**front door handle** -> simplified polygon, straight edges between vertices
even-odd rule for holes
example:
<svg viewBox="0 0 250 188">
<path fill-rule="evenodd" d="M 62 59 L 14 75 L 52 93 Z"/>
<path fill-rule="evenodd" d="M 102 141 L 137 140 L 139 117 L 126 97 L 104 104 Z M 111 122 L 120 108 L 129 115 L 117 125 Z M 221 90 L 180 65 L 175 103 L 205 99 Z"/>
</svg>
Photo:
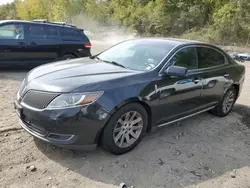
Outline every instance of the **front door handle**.
<svg viewBox="0 0 250 188">
<path fill-rule="evenodd" d="M 198 78 L 194 78 L 192 82 L 196 83 L 195 84 L 199 83 L 202 79 L 197 77 Z"/>
<path fill-rule="evenodd" d="M 227 78 L 230 76 L 230 75 L 226 73 L 225 75 L 224 73 L 224 77 Z"/>
<path fill-rule="evenodd" d="M 25 47 L 26 45 L 26 43 L 24 42 L 18 42 L 19 47 Z"/>
</svg>

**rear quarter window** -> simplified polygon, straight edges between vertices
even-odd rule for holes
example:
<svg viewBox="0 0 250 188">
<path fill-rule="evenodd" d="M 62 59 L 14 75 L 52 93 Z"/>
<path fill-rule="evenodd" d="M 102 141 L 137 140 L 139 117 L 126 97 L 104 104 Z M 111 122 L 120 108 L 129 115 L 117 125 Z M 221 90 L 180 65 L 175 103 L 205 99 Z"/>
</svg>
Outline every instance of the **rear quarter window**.
<svg viewBox="0 0 250 188">
<path fill-rule="evenodd" d="M 60 33 L 62 40 L 69 41 L 77 41 L 82 40 L 84 39 L 83 35 L 80 30 L 68 28 L 60 28 L 59 31 L 60 29 Z"/>
</svg>

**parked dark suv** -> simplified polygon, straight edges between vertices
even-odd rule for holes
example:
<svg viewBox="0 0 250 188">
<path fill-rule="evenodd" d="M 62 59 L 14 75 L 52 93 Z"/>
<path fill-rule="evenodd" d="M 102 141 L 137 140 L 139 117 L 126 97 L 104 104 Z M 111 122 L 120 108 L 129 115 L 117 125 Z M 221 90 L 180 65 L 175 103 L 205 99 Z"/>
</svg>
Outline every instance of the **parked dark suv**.
<svg viewBox="0 0 250 188">
<path fill-rule="evenodd" d="M 0 66 L 17 65 L 30 65 L 34 66 L 50 62 L 61 60 L 90 56 L 91 44 L 87 36 L 85 35 L 83 30 L 71 25 L 61 22 L 49 22 L 45 20 L 22 21 L 20 20 L 9 20 L 7 21 L 0 21 Z"/>
</svg>

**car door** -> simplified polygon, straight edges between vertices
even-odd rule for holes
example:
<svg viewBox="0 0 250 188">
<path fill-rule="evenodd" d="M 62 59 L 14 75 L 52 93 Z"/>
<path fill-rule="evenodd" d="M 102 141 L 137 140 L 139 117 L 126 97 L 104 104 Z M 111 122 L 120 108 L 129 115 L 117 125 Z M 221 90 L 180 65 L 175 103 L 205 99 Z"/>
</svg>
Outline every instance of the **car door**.
<svg viewBox="0 0 250 188">
<path fill-rule="evenodd" d="M 30 55 L 30 59 L 34 65 L 47 63 L 52 62 L 57 60 L 60 52 L 60 43 L 58 35 L 57 27 L 50 26 L 42 24 L 35 24 L 31 23 L 33 24 L 29 24 L 28 29 L 27 36 L 28 34 L 28 41 L 27 50 L 29 51 Z"/>
<path fill-rule="evenodd" d="M 19 64 L 25 63 L 27 60 L 26 41 L 25 42 L 26 35 L 24 27 L 24 24 L 20 23 L 7 23 L 0 25 L 0 65 L 6 65 L 4 66 Z"/>
<path fill-rule="evenodd" d="M 165 123 L 191 114 L 199 111 L 203 103 L 201 100 L 202 78 L 202 73 L 197 68 L 197 56 L 195 47 L 184 47 L 176 52 L 173 56 L 168 63 L 168 67 L 172 65 L 187 67 L 188 71 L 185 77 L 173 77 L 165 75 L 161 78 L 155 86 L 159 93 L 158 115 L 157 113 L 158 119 L 157 124 L 161 125 Z"/>
<path fill-rule="evenodd" d="M 230 83 L 230 69 L 228 65 L 228 61 L 226 57 L 223 53 L 216 49 L 211 47 L 202 46 L 198 47 L 197 46 L 198 64 L 198 69 L 203 72 L 203 80 L 202 85 L 203 83 L 202 96 L 202 100 L 204 103 L 204 105 L 214 105 L 220 100 L 223 95 L 225 90 L 228 86 Z"/>
</svg>

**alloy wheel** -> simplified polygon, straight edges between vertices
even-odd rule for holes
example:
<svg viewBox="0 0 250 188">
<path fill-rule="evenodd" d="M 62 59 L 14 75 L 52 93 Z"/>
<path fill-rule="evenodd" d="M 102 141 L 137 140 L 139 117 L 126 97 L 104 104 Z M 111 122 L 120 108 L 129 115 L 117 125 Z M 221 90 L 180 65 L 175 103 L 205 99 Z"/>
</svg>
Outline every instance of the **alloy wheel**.
<svg viewBox="0 0 250 188">
<path fill-rule="evenodd" d="M 121 148 L 126 148 L 132 145 L 140 136 L 142 132 L 143 126 L 143 121 L 142 117 L 140 113 L 135 111 L 130 111 L 121 116 L 117 122 L 114 128 L 113 133 L 113 138 L 116 145 Z"/>
<path fill-rule="evenodd" d="M 223 102 L 222 109 L 224 113 L 228 113 L 231 109 L 233 105 L 235 100 L 235 96 L 234 92 L 230 90 L 226 95 Z"/>
</svg>

